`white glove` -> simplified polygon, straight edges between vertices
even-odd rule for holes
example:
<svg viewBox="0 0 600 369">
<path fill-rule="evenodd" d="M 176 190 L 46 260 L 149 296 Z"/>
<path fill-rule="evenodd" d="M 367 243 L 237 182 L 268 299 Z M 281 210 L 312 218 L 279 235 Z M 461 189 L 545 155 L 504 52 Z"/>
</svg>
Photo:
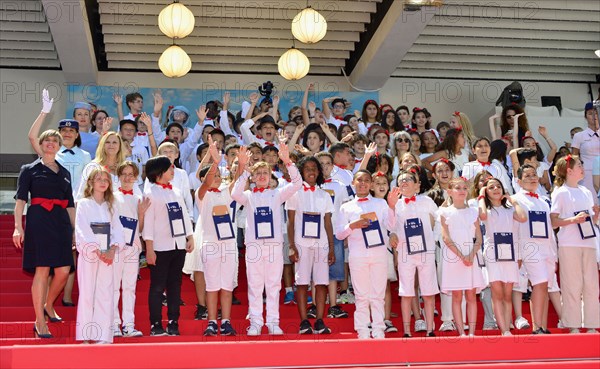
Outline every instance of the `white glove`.
<svg viewBox="0 0 600 369">
<path fill-rule="evenodd" d="M 49 94 L 47 89 L 44 89 L 42 93 L 42 104 L 43 104 L 42 108 L 42 112 L 45 113 L 49 113 L 51 110 L 53 103 L 54 100 L 49 98 Z"/>
</svg>

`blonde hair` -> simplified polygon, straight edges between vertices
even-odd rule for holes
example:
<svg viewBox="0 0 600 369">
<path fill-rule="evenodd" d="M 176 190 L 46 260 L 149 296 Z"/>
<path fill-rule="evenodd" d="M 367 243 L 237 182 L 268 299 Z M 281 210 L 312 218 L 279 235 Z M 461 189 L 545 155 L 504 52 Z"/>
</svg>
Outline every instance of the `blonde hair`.
<svg viewBox="0 0 600 369">
<path fill-rule="evenodd" d="M 126 160 L 119 165 L 116 172 L 118 176 L 122 175 L 124 170 L 128 167 L 130 167 L 133 169 L 133 173 L 135 177 L 138 177 L 140 173 L 139 174 L 139 169 L 136 164 L 135 164 L 131 161 Z"/>
<path fill-rule="evenodd" d="M 117 137 L 119 144 L 119 150 L 117 154 L 116 163 L 117 166 L 121 164 L 125 159 L 124 151 L 123 142 L 120 136 L 115 132 L 110 131 L 103 135 L 100 141 L 96 150 L 96 156 L 94 161 L 102 165 L 106 165 L 107 156 L 104 149 L 106 142 L 109 138 L 113 136 Z"/>
<path fill-rule="evenodd" d="M 462 129 L 462 131 L 465 136 L 465 137 L 469 143 L 471 143 L 477 138 L 474 133 L 474 130 L 472 124 L 470 120 L 466 114 L 461 112 L 455 112 L 455 114 L 453 114 L 456 118 Z"/>
<path fill-rule="evenodd" d="M 165 142 L 162 142 L 164 143 L 160 144 L 157 150 L 158 155 L 161 155 L 162 149 L 169 148 L 175 149 L 177 153 L 179 153 L 179 149 L 178 146 L 171 142 L 167 142 L 169 141 Z"/>
<path fill-rule="evenodd" d="M 263 161 L 260 161 L 256 163 L 251 167 L 250 166 L 250 171 L 253 175 L 258 169 L 265 168 L 269 171 L 271 171 L 271 167 L 267 162 Z"/>
<path fill-rule="evenodd" d="M 92 197 L 94 191 L 93 186 L 95 180 L 98 175 L 106 175 L 109 184 L 107 189 L 104 193 L 104 199 L 107 203 L 111 217 L 113 213 L 113 203 L 114 199 L 112 185 L 112 178 L 110 172 L 103 167 L 97 167 L 92 170 L 87 180 L 84 191 L 84 198 Z"/>
<path fill-rule="evenodd" d="M 399 158 L 399 163 L 401 167 L 402 163 L 402 162 L 404 158 L 408 155 L 410 155 L 414 160 L 416 164 L 420 166 L 421 165 L 421 161 L 419 157 L 412 153 L 412 152 L 409 151 L 405 153 Z"/>
<path fill-rule="evenodd" d="M 580 162 L 579 156 L 569 154 L 565 156 L 560 158 L 555 164 L 553 174 L 555 177 L 554 186 L 558 187 L 562 186 L 566 181 L 567 177 L 568 168 L 573 169 L 579 160 Z"/>
<path fill-rule="evenodd" d="M 62 137 L 58 131 L 54 129 L 50 129 L 45 131 L 39 136 L 38 143 L 40 146 L 43 142 L 43 141 L 49 138 L 56 137 L 58 138 L 58 142 L 62 147 Z"/>
</svg>

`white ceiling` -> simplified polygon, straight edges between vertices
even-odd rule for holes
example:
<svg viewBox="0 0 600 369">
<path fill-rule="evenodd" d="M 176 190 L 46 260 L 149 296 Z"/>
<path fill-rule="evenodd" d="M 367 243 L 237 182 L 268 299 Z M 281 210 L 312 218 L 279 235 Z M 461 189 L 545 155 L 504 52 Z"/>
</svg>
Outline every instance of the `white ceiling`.
<svg viewBox="0 0 600 369">
<path fill-rule="evenodd" d="M 600 1 L 547 0 L 541 1 L 498 0 L 477 2 L 445 0 L 444 4 L 422 30 L 393 73 L 392 77 L 405 77 L 497 79 L 594 82 L 600 72 L 600 60 L 592 52 L 600 47 Z M 189 54 L 193 63 L 192 72 L 249 73 L 277 74 L 277 59 L 292 44 L 290 22 L 297 12 L 306 5 L 306 1 L 237 0 L 201 1 L 183 0 L 196 16 L 196 27 L 192 34 L 178 42 Z M 157 25 L 157 14 L 172 0 L 97 0 L 108 70 L 158 70 L 157 61 L 161 53 L 172 41 L 161 33 Z M 55 34 L 57 16 L 48 0 L 44 0 L 45 12 L 41 0 L 0 1 L 0 67 L 61 68 L 72 68 L 65 58 L 77 58 L 77 52 L 64 47 L 64 34 Z M 379 3 L 386 0 L 309 1 L 328 21 L 328 32 L 324 40 L 314 45 L 295 44 L 311 59 L 311 74 L 340 75 L 341 68 L 347 64 Z M 73 32 L 87 42 L 93 52 L 93 38 L 83 32 Z M 407 20 L 403 14 L 395 22 Z M 80 0 L 81 5 L 95 2 Z"/>
</svg>

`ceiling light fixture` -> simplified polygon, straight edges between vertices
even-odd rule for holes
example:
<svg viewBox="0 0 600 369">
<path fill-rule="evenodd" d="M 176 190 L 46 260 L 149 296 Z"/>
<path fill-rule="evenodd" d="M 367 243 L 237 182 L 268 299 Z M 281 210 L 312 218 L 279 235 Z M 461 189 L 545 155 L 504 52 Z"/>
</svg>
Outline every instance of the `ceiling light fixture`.
<svg viewBox="0 0 600 369">
<path fill-rule="evenodd" d="M 193 13 L 184 5 L 175 0 L 174 2 L 163 9 L 158 16 L 158 24 L 161 31 L 169 38 L 180 39 L 186 37 L 194 30 L 195 20 Z"/>
<path fill-rule="evenodd" d="M 304 43 L 309 44 L 317 43 L 324 38 L 327 32 L 327 22 L 321 14 L 309 6 L 298 13 L 293 19 L 291 29 L 295 38 Z"/>
<path fill-rule="evenodd" d="M 288 80 L 298 80 L 302 78 L 308 74 L 310 68 L 310 64 L 309 60 L 306 55 L 297 49 L 293 46 L 285 52 L 279 59 L 278 64 L 278 70 L 281 76 Z"/>
<path fill-rule="evenodd" d="M 192 64 L 191 60 L 187 53 L 182 48 L 177 45 L 172 45 L 163 52 L 158 61 L 158 64 L 160 69 L 164 75 L 170 78 L 176 78 L 184 76 L 190 71 Z"/>
</svg>

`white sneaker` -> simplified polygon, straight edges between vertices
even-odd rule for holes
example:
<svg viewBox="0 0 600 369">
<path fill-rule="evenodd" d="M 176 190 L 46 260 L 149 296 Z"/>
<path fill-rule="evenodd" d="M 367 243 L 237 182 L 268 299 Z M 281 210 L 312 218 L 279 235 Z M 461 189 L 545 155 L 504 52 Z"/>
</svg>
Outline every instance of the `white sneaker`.
<svg viewBox="0 0 600 369">
<path fill-rule="evenodd" d="M 569 332 L 569 333 L 573 334 L 577 334 L 581 332 L 580 331 L 578 328 L 571 328 Z"/>
<path fill-rule="evenodd" d="M 262 327 L 256 324 L 251 324 L 247 329 L 247 336 L 260 336 Z"/>
<path fill-rule="evenodd" d="M 560 319 L 557 324 L 557 328 L 560 329 L 564 329 L 565 327 Z"/>
<path fill-rule="evenodd" d="M 370 333 L 370 331 L 366 330 L 367 331 L 358 332 L 358 339 L 369 339 L 371 338 Z"/>
<path fill-rule="evenodd" d="M 267 325 L 269 334 L 272 335 L 282 335 L 284 334 L 283 330 L 278 326 L 280 325 L 273 324 L 269 324 L 271 325 Z"/>
<path fill-rule="evenodd" d="M 598 330 L 593 328 L 589 328 L 588 330 L 587 328 L 587 333 L 598 333 Z"/>
<path fill-rule="evenodd" d="M 122 333 L 120 328 L 118 326 L 113 328 L 113 337 L 123 337 L 123 333 Z"/>
<path fill-rule="evenodd" d="M 467 331 L 469 330 L 469 326 L 466 322 L 464 323 L 463 324 L 463 330 Z"/>
<path fill-rule="evenodd" d="M 441 332 L 450 331 L 454 331 L 457 329 L 452 321 L 446 321 L 441 324 L 439 331 Z"/>
<path fill-rule="evenodd" d="M 415 332 L 423 332 L 427 330 L 427 326 L 425 321 L 421 319 L 417 320 L 416 319 L 414 326 Z"/>
<path fill-rule="evenodd" d="M 506 331 L 502 333 L 502 336 L 512 336 L 512 333 L 510 331 Z"/>
<path fill-rule="evenodd" d="M 385 333 L 383 332 L 372 332 L 372 338 L 375 339 L 385 339 Z"/>
<path fill-rule="evenodd" d="M 340 296 L 340 299 L 343 304 L 354 304 L 355 302 L 355 297 L 352 293 L 348 292 L 346 292 Z"/>
<path fill-rule="evenodd" d="M 112 344 L 112 342 L 101 340 L 100 341 L 96 341 L 95 344 L 101 345 Z"/>
<path fill-rule="evenodd" d="M 487 322 L 489 323 L 484 323 L 483 328 L 483 330 L 497 330 L 498 328 L 497 324 L 495 323 L 491 323 Z"/>
<path fill-rule="evenodd" d="M 393 333 L 398 332 L 398 330 L 393 324 L 390 320 L 384 320 L 385 328 L 384 332 L 385 331 L 387 333 Z"/>
<path fill-rule="evenodd" d="M 515 320 L 514 326 L 518 329 L 528 329 L 531 327 L 529 323 L 525 318 L 521 316 Z"/>
<path fill-rule="evenodd" d="M 124 329 L 122 330 L 124 338 L 125 337 L 142 337 L 143 335 L 143 333 L 132 326 L 126 327 L 128 326 L 122 328 Z"/>
</svg>

